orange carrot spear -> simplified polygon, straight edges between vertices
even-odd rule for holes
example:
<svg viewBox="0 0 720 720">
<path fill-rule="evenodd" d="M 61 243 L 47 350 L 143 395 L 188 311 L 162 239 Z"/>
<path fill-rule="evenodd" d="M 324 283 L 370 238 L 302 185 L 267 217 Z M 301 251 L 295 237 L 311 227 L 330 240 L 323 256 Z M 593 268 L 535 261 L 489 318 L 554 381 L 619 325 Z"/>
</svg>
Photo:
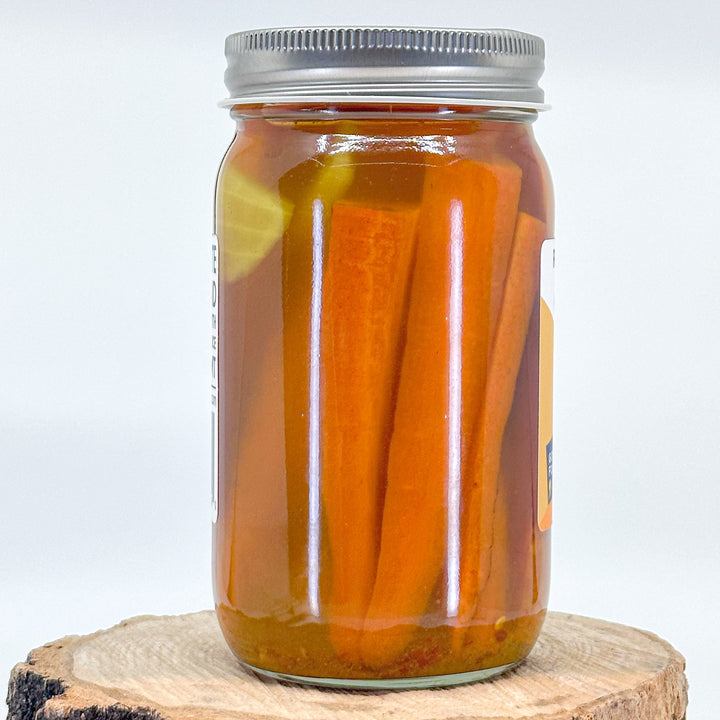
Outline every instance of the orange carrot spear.
<svg viewBox="0 0 720 720">
<path fill-rule="evenodd" d="M 446 597 L 449 613 L 457 610 L 457 550 L 462 466 L 472 428 L 479 413 L 489 341 L 493 252 L 498 244 L 510 243 L 520 188 L 520 170 L 511 162 L 484 163 L 462 160 L 449 165 L 428 167 L 419 224 L 418 245 L 408 314 L 407 331 L 388 464 L 388 474 L 377 575 L 361 641 L 362 660 L 369 666 L 385 666 L 408 646 L 442 571 L 445 554 L 448 578 Z"/>
<path fill-rule="evenodd" d="M 525 349 L 517 380 L 514 405 L 508 420 L 503 446 L 502 467 L 508 481 L 511 503 L 508 510 L 512 515 L 514 525 L 517 529 L 510 541 L 509 547 L 512 557 L 508 610 L 516 617 L 535 613 L 533 596 L 537 595 L 534 574 L 535 561 L 533 537 L 538 527 L 536 519 L 537 472 L 538 404 L 537 384 L 539 379 L 538 356 L 539 302 L 535 303 L 531 317 Z M 492 557 L 491 565 L 496 562 Z"/>
<path fill-rule="evenodd" d="M 249 615 L 263 613 L 268 606 L 287 601 L 289 591 L 287 573 L 286 494 L 284 467 L 285 445 L 283 422 L 283 387 L 282 300 L 280 289 L 281 257 L 280 246 L 276 245 L 252 273 L 234 283 L 225 283 L 222 289 L 224 329 L 221 360 L 221 407 L 225 420 L 225 433 L 221 435 L 224 460 L 226 509 L 224 520 L 231 528 L 224 534 L 230 538 L 227 587 L 227 599 L 233 607 Z"/>
<path fill-rule="evenodd" d="M 314 336 L 319 334 L 319 312 L 313 313 L 313 301 L 316 312 L 320 309 L 318 292 L 323 271 L 322 259 L 328 237 L 332 206 L 348 191 L 355 173 L 353 158 L 346 153 L 333 153 L 311 159 L 286 174 L 279 182 L 281 195 L 293 201 L 294 211 L 282 243 L 282 294 L 285 407 L 284 417 L 288 527 L 288 569 L 291 584 L 292 612 L 298 615 L 308 614 L 320 617 L 320 566 L 324 564 L 323 550 L 327 547 L 320 542 L 318 450 L 309 446 L 310 418 L 315 426 L 319 418 L 319 408 L 316 403 L 317 397 L 311 398 L 311 383 L 319 380 L 318 356 L 320 348 L 313 348 Z"/>
<path fill-rule="evenodd" d="M 233 483 L 233 502 L 231 560 L 227 598 L 233 607 L 250 616 L 266 612 L 268 608 L 286 602 L 289 594 L 287 567 L 286 490 L 284 481 L 285 443 L 283 428 L 283 386 L 282 339 L 279 333 L 265 349 L 266 356 L 255 382 L 254 392 L 246 399 L 237 448 L 237 465 L 229 481 Z"/>
<path fill-rule="evenodd" d="M 526 601 L 528 582 L 526 574 L 528 556 L 532 556 L 533 510 L 533 460 L 532 427 L 536 427 L 533 416 L 533 407 L 537 411 L 531 396 L 537 382 L 537 368 L 533 379 L 529 359 L 532 353 L 528 339 L 520 366 L 511 410 L 503 438 L 496 499 L 493 517 L 492 546 L 488 576 L 465 641 L 479 656 L 495 655 L 500 649 L 500 644 L 507 634 L 506 627 L 507 620 L 530 614 L 532 603 Z M 533 585 L 530 575 L 528 588 L 531 594 Z"/>
<path fill-rule="evenodd" d="M 538 294 L 540 245 L 545 238 L 545 223 L 521 211 L 518 216 L 505 285 L 502 308 L 499 315 L 490 357 L 485 403 L 479 425 L 477 446 L 468 475 L 471 483 L 465 514 L 461 548 L 459 624 L 454 636 L 454 645 L 456 649 L 462 646 L 465 633 L 464 629 L 474 613 L 479 594 L 487 583 L 493 538 L 493 519 L 498 490 L 498 477 L 503 436 L 513 400 L 515 386 L 526 340 L 532 310 Z"/>
<path fill-rule="evenodd" d="M 331 554 L 331 587 L 328 606 L 331 640 L 339 657 L 347 662 L 360 663 L 360 636 L 373 585 L 379 548 L 381 508 L 386 474 L 387 452 L 401 349 L 401 328 L 407 307 L 407 293 L 415 242 L 418 210 L 384 210 L 336 203 L 332 212 L 332 223 L 323 286 L 323 308 L 321 329 L 322 405 L 321 436 L 322 458 L 322 490 Z"/>
</svg>

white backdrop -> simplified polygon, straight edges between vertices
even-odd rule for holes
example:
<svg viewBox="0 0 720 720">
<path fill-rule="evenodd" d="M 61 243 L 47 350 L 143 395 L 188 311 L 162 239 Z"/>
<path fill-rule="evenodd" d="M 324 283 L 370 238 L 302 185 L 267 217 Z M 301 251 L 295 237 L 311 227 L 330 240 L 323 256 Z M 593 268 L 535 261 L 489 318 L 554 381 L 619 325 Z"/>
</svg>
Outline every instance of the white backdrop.
<svg viewBox="0 0 720 720">
<path fill-rule="evenodd" d="M 455 0 L 440 4 L 414 0 L 343 2 L 265 0 L 257 6 L 226 0 L 186 3 L 136 0 L 58 3 L 6 0 L 0 9 L 0 582 L 0 686 L 29 649 L 65 634 L 90 632 L 136 614 L 185 612 L 212 606 L 210 575 L 207 256 L 215 171 L 234 126 L 216 103 L 223 95 L 223 39 L 230 31 L 275 25 L 354 24 L 511 27 L 542 35 L 547 42 L 547 70 L 542 84 L 554 109 L 536 122 L 537 135 L 553 171 L 557 202 L 556 465 L 552 608 L 637 625 L 666 637 L 686 655 L 691 686 L 689 719 L 709 717 L 716 692 L 717 597 L 720 592 L 720 381 L 718 375 L 720 348 L 720 90 L 720 7 L 715 0 L 658 3 L 610 0 L 601 3 Z"/>
</svg>

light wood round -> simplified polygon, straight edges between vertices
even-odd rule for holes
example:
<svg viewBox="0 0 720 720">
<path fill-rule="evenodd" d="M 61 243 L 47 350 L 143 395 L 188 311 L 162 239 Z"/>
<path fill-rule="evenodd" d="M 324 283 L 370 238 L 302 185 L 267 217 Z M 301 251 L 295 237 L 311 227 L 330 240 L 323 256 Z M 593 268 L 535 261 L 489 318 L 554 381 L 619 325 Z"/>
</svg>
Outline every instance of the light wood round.
<svg viewBox="0 0 720 720">
<path fill-rule="evenodd" d="M 87 636 L 69 636 L 32 651 L 28 662 L 17 665 L 10 676 L 8 720 L 487 720 L 626 720 L 630 719 L 679 720 L 685 716 L 687 689 L 684 658 L 665 641 L 648 632 L 595 619 L 549 612 L 541 637 L 527 661 L 509 673 L 486 682 L 440 690 L 382 691 L 339 691 L 294 686 L 262 680 L 243 670 L 225 645 L 213 611 L 177 616 L 132 618 L 112 628 Z"/>
</svg>

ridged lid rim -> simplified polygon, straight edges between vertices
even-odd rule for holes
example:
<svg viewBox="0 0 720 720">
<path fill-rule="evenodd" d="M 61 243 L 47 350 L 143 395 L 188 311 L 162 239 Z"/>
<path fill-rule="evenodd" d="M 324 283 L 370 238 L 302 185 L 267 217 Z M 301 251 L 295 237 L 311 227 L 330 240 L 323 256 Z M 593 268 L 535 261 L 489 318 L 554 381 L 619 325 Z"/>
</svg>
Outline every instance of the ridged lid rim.
<svg viewBox="0 0 720 720">
<path fill-rule="evenodd" d="M 476 105 L 543 110 L 548 108 L 538 81 L 544 69 L 544 42 L 540 37 L 515 30 L 498 29 L 388 28 L 376 27 L 299 27 L 250 30 L 231 34 L 225 40 L 225 52 L 228 63 L 225 80 L 230 96 L 219 103 L 223 107 L 255 103 L 330 102 L 356 103 L 377 102 Z"/>
</svg>

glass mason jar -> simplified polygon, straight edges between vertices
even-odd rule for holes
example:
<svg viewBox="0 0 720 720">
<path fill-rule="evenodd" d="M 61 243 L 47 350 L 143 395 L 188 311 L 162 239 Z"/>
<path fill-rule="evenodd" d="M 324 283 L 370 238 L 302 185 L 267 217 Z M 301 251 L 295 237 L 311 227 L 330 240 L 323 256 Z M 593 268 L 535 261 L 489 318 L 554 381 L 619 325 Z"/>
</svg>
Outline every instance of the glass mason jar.
<svg viewBox="0 0 720 720">
<path fill-rule="evenodd" d="M 552 265 L 553 205 L 549 174 L 530 127 L 544 103 L 537 81 L 543 70 L 543 40 L 513 31 L 326 29 L 246 31 L 227 38 L 229 107 L 238 129 L 219 170 L 216 198 L 218 317 L 214 563 L 216 610 L 225 638 L 241 662 L 262 674 L 312 684 L 370 688 L 437 687 L 489 677 L 516 664 L 529 653 L 540 631 L 548 597 L 552 464 Z"/>
</svg>

